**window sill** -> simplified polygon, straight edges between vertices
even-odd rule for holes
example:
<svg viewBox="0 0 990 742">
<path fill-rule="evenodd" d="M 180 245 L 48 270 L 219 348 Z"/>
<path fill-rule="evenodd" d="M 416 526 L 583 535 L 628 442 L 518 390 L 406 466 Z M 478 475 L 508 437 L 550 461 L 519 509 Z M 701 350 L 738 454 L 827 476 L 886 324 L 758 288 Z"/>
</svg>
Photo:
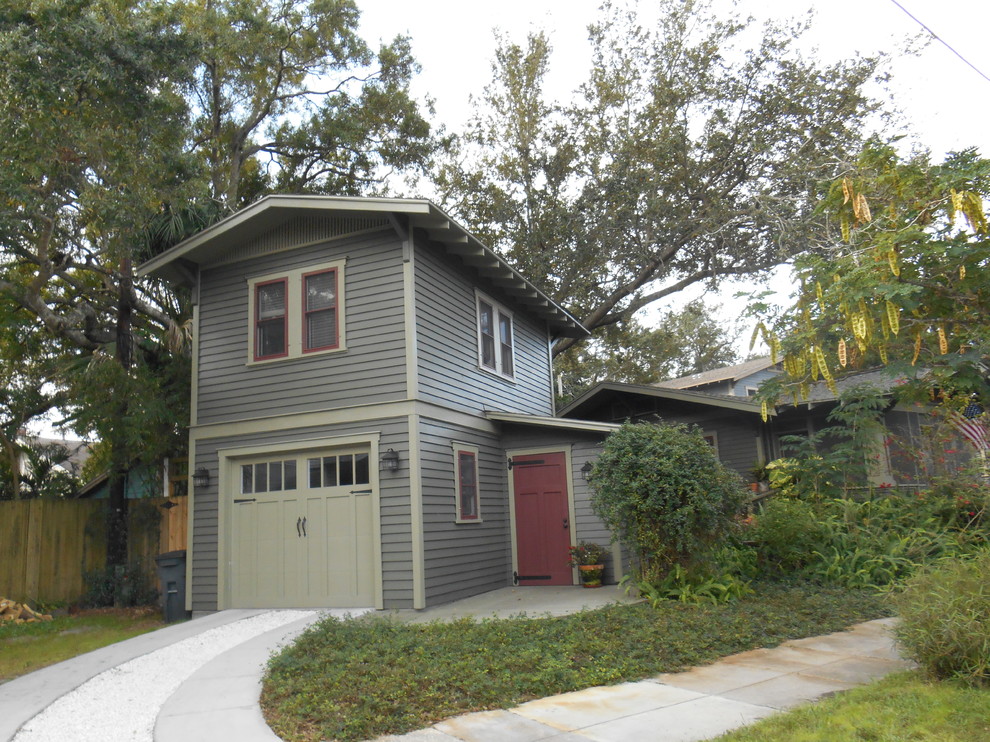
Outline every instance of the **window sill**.
<svg viewBox="0 0 990 742">
<path fill-rule="evenodd" d="M 244 364 L 249 367 L 256 366 L 262 366 L 319 357 L 347 351 L 347 347 L 343 345 L 338 347 L 322 350 L 311 351 L 303 353 L 293 353 L 283 356 L 273 358 L 257 360 L 251 359 Z"/>
<path fill-rule="evenodd" d="M 469 524 L 476 524 L 483 523 L 483 519 L 479 518 L 474 519 L 455 519 L 454 523 L 458 525 Z"/>
<path fill-rule="evenodd" d="M 514 384 L 516 384 L 516 377 L 506 375 L 478 363 L 477 368 L 486 374 L 495 378 Z"/>
</svg>

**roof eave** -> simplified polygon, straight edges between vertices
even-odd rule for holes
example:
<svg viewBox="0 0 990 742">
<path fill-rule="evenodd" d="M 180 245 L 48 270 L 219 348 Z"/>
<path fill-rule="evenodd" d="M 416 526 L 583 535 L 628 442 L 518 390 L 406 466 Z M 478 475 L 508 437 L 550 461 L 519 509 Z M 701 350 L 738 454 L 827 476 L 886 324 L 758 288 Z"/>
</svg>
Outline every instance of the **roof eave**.
<svg viewBox="0 0 990 742">
<path fill-rule="evenodd" d="M 493 421 L 512 424 L 528 425 L 558 429 L 575 430 L 600 433 L 609 433 L 620 428 L 619 424 L 585 420 L 571 419 L 563 419 L 556 417 L 532 415 L 521 413 L 509 413 L 493 411 L 485 411 L 485 417 Z"/>
<path fill-rule="evenodd" d="M 391 199 L 383 198 L 273 195 L 268 196 L 217 223 L 137 267 L 137 275 L 158 277 L 176 283 L 188 283 L 205 254 L 237 242 L 247 232 L 276 226 L 303 212 L 335 210 L 339 212 L 403 214 L 410 217 L 410 227 L 424 230 L 430 239 L 442 245 L 447 254 L 457 257 L 481 276 L 491 281 L 503 292 L 537 316 L 545 320 L 555 337 L 586 338 L 591 334 L 580 322 L 521 275 L 500 256 L 486 246 L 433 203 L 424 199 Z"/>
<path fill-rule="evenodd" d="M 738 400 L 725 396 L 718 396 L 685 390 L 614 382 L 603 382 L 587 391 L 558 412 L 559 416 L 564 416 L 577 409 L 599 394 L 606 391 L 621 392 L 666 399 L 758 414 L 762 412 L 762 406 L 741 396 Z M 767 413 L 772 416 L 776 414 L 771 405 Z"/>
</svg>

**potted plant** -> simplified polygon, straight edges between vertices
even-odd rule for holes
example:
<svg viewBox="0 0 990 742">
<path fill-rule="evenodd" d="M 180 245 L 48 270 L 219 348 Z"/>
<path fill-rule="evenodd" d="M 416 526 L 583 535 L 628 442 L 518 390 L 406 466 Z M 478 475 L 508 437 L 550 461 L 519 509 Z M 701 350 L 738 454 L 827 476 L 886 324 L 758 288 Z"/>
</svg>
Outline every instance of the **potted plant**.
<svg viewBox="0 0 990 742">
<path fill-rule="evenodd" d="M 600 587 L 602 583 L 602 577 L 604 570 L 604 558 L 607 552 L 606 548 L 598 544 L 581 541 L 577 546 L 569 546 L 569 558 L 568 565 L 578 567 L 582 585 L 587 588 Z"/>
</svg>

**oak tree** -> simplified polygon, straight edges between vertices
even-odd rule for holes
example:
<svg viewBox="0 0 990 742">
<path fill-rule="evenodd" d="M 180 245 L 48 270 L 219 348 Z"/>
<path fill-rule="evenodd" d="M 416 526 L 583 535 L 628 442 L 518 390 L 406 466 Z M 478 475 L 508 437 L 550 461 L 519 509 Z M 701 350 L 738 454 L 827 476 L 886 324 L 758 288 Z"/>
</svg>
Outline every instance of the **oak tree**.
<svg viewBox="0 0 990 742">
<path fill-rule="evenodd" d="M 639 310 L 656 305 L 691 285 L 716 286 L 723 278 L 761 273 L 817 242 L 821 217 L 813 210 L 817 182 L 830 180 L 860 147 L 868 118 L 879 108 L 865 90 L 880 74 L 882 57 L 864 57 L 823 65 L 798 51 L 796 41 L 807 25 L 754 27 L 750 20 L 717 16 L 705 0 L 662 0 L 658 5 L 659 20 L 652 27 L 631 12 L 606 1 L 600 21 L 589 28 L 593 65 L 573 101 L 549 101 L 543 88 L 551 60 L 551 45 L 544 33 L 532 33 L 522 45 L 501 37 L 493 68 L 493 79 L 481 98 L 472 124 L 437 180 L 447 207 L 475 228 L 517 268 L 594 331 L 629 321 Z M 558 356 L 577 341 L 564 338 L 553 346 Z"/>
</svg>

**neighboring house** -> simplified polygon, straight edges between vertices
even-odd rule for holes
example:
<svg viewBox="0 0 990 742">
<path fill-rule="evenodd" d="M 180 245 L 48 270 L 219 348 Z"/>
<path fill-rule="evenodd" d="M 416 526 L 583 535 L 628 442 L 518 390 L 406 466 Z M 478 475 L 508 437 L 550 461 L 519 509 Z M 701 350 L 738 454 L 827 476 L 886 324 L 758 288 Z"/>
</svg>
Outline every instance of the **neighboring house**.
<svg viewBox="0 0 990 742">
<path fill-rule="evenodd" d="M 23 431 L 19 431 L 18 441 L 21 446 L 28 447 L 42 451 L 48 450 L 59 451 L 59 460 L 53 460 L 53 466 L 72 476 L 78 476 L 91 453 L 91 448 L 88 442 L 75 439 L 53 438 L 29 435 Z M 22 474 L 28 473 L 29 459 L 22 450 L 19 460 L 19 467 Z M 61 459 L 62 453 L 66 455 Z"/>
<path fill-rule="evenodd" d="M 782 439 L 792 436 L 810 436 L 835 424 L 826 420 L 838 400 L 822 383 L 813 386 L 810 398 L 798 405 L 786 403 L 770 409 L 767 421 L 763 422 L 760 404 L 753 400 L 749 391 L 774 374 L 780 373 L 768 359 L 760 359 L 742 364 L 651 385 L 638 385 L 606 382 L 595 386 L 560 410 L 560 416 L 619 423 L 627 420 L 695 424 L 715 449 L 721 461 L 751 482 L 754 468 L 787 454 Z M 837 382 L 839 392 L 854 385 L 867 384 L 888 392 L 890 402 L 882 416 L 889 435 L 878 437 L 874 444 L 876 465 L 871 472 L 872 484 L 888 483 L 913 487 L 927 483 L 917 452 L 929 445 L 924 429 L 927 419 L 924 408 L 896 404 L 890 391 L 898 381 L 887 376 L 882 369 L 847 375 Z"/>
<path fill-rule="evenodd" d="M 614 424 L 554 417 L 550 346 L 556 337 L 585 337 L 585 328 L 434 205 L 425 200 L 272 196 L 264 199 L 145 263 L 138 272 L 191 287 L 194 299 L 193 397 L 189 439 L 190 501 L 188 608 L 200 612 L 232 607 L 375 606 L 379 608 L 422 608 L 510 585 L 577 584 L 577 572 L 567 565 L 567 547 L 583 539 L 608 543 L 608 534 L 591 512 L 582 469 Z"/>
<path fill-rule="evenodd" d="M 17 444 L 15 451 L 17 471 L 20 479 L 20 488 L 22 496 L 69 496 L 74 492 L 79 475 L 85 462 L 91 454 L 90 446 L 87 442 L 73 439 L 53 438 L 29 435 L 23 429 L 18 431 Z M 9 491 L 12 485 L 5 487 Z"/>
<path fill-rule="evenodd" d="M 135 464 L 125 476 L 125 498 L 132 499 L 182 496 L 186 494 L 188 486 L 188 472 L 185 458 L 167 458 L 155 465 Z M 103 472 L 79 488 L 75 497 L 81 499 L 105 499 L 109 497 L 109 472 Z"/>
<path fill-rule="evenodd" d="M 750 360 L 744 363 L 659 382 L 655 386 L 673 389 L 689 390 L 714 394 L 734 396 L 754 396 L 760 384 L 765 380 L 781 373 L 781 364 L 773 362 L 769 357 Z"/>
</svg>

